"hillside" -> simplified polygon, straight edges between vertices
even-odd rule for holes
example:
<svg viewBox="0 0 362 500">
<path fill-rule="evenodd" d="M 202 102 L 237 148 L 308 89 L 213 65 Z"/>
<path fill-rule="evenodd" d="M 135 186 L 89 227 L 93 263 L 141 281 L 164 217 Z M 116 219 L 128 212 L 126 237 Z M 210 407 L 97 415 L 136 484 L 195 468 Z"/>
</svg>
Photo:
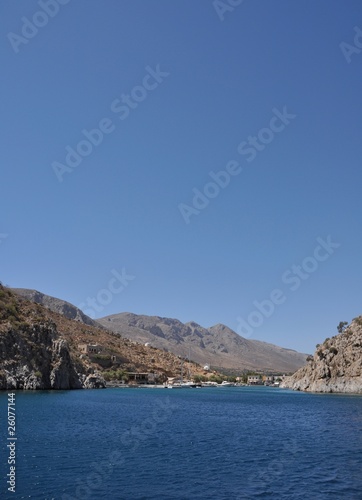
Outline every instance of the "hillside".
<svg viewBox="0 0 362 500">
<path fill-rule="evenodd" d="M 180 372 L 180 359 L 173 354 L 135 343 L 103 329 L 72 320 L 37 303 L 32 302 L 0 285 L 0 389 L 68 389 L 102 387 L 104 383 L 103 377 L 112 373 L 139 372 L 154 373 L 160 382 L 171 376 L 177 376 Z M 101 354 L 88 355 L 81 352 L 79 346 L 81 344 L 102 346 Z M 204 374 L 204 370 L 199 366 L 185 362 L 184 370 L 196 375 Z"/>
<path fill-rule="evenodd" d="M 51 311 L 58 313 L 79 323 L 111 331 L 124 338 L 141 344 L 150 343 L 152 347 L 168 351 L 182 357 L 188 358 L 202 365 L 208 364 L 218 369 L 292 373 L 304 365 L 307 355 L 264 342 L 243 338 L 225 325 L 218 324 L 210 328 L 205 328 L 194 322 L 183 323 L 176 319 L 137 315 L 130 313 L 122 313 L 95 320 L 88 317 L 82 311 L 66 301 L 46 295 L 35 290 L 17 288 L 11 290 L 16 294 L 42 305 Z"/>
<path fill-rule="evenodd" d="M 47 308 L 64 316 L 69 319 L 75 320 L 88 325 L 94 326 L 99 328 L 99 324 L 98 324 L 92 319 L 86 315 L 78 308 L 68 302 L 42 293 L 36 290 L 27 289 L 21 288 L 11 288 L 10 290 L 18 295 L 22 296 L 30 301 L 35 302 L 42 305 Z"/>
<path fill-rule="evenodd" d="M 200 364 L 209 364 L 218 369 L 224 368 L 239 370 L 258 370 L 268 372 L 294 372 L 305 364 L 307 355 L 260 341 L 243 338 L 225 325 L 219 324 L 207 329 L 194 322 L 183 323 L 176 319 L 164 318 L 156 316 L 146 316 L 129 313 L 120 313 L 97 320 L 102 326 L 127 338 L 143 343 L 149 342 L 152 346 L 168 350 L 178 355 L 186 356 Z"/>
<path fill-rule="evenodd" d="M 362 393 L 362 316 L 354 319 L 344 332 L 329 339 L 326 339 L 322 345 L 318 345 L 314 356 L 309 356 L 307 364 L 290 377 L 286 378 L 281 387 L 311 392 Z"/>
</svg>

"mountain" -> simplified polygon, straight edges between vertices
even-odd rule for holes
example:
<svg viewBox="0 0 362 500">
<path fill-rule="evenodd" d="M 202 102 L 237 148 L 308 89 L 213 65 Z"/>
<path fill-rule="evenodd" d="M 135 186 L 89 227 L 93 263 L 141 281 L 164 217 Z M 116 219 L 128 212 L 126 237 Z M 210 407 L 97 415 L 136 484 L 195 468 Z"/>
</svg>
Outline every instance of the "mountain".
<svg viewBox="0 0 362 500">
<path fill-rule="evenodd" d="M 101 325 L 125 338 L 129 338 L 141 343 L 149 343 L 154 347 L 166 349 L 178 355 L 187 357 L 200 364 L 208 364 L 218 369 L 249 370 L 255 370 L 269 372 L 293 372 L 305 364 L 307 355 L 260 341 L 243 338 L 225 325 L 218 324 L 210 328 L 205 328 L 194 322 L 183 323 L 176 319 L 165 318 L 157 316 L 147 316 L 128 313 L 121 313 L 102 318 L 97 320 Z"/>
<path fill-rule="evenodd" d="M 362 393 L 362 316 L 354 319 L 344 332 L 331 338 L 327 338 L 322 345 L 318 345 L 314 356 L 307 357 L 307 365 L 303 367 L 290 377 L 286 378 L 281 385 L 281 387 L 310 392 Z"/>
<path fill-rule="evenodd" d="M 80 321 L 76 315 L 76 320 L 67 318 L 63 312 L 69 312 L 68 306 L 61 309 L 62 315 L 36 302 L 28 300 L 25 293 L 18 294 L 0 284 L 0 390 L 25 389 L 71 389 L 104 387 L 105 379 L 118 380 L 129 372 L 153 373 L 156 380 L 163 382 L 167 376 L 180 376 L 180 359 L 172 353 L 141 345 L 123 338 L 103 328 L 98 328 Z M 185 373 L 191 372 L 193 376 L 205 374 L 203 368 L 195 364 L 184 362 Z M 97 351 L 93 353 L 82 353 L 82 346 L 97 346 Z M 65 301 L 49 302 L 49 298 L 43 296 L 44 303 L 57 306 Z M 34 298 L 39 298 L 36 291 Z"/>
<path fill-rule="evenodd" d="M 288 349 L 264 342 L 243 338 L 225 325 L 218 324 L 210 328 L 205 328 L 194 322 L 183 323 L 176 319 L 137 315 L 130 313 L 122 313 L 95 320 L 88 317 L 78 308 L 66 301 L 47 295 L 35 290 L 19 288 L 14 288 L 10 290 L 23 298 L 42 305 L 51 311 L 55 312 L 81 324 L 109 330 L 121 336 L 142 344 L 149 343 L 154 347 L 188 358 L 189 354 L 192 360 L 203 365 L 208 364 L 218 368 L 241 371 L 242 370 L 289 373 L 294 372 L 305 364 L 307 355 Z"/>
<path fill-rule="evenodd" d="M 66 301 L 44 294 L 36 290 L 20 288 L 9 288 L 12 292 L 25 298 L 33 302 L 40 304 L 54 312 L 61 314 L 67 318 L 89 325 L 94 326 L 99 328 L 100 325 L 95 321 L 83 313 L 80 309 Z"/>
</svg>

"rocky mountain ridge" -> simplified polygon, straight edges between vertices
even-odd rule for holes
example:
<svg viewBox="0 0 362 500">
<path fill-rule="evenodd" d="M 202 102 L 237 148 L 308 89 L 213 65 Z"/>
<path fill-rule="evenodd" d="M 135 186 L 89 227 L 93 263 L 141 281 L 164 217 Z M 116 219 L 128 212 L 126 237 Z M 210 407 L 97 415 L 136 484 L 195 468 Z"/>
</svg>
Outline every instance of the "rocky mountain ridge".
<svg viewBox="0 0 362 500">
<path fill-rule="evenodd" d="M 314 356 L 307 357 L 307 365 L 303 367 L 291 376 L 286 378 L 281 385 L 281 387 L 310 392 L 339 393 L 362 393 L 362 316 L 354 319 L 344 332 L 325 340 L 323 344 L 318 345 Z"/>
<path fill-rule="evenodd" d="M 76 321 L 99 328 L 99 324 L 88 316 L 83 313 L 79 308 L 68 302 L 45 294 L 33 289 L 15 288 L 9 289 L 16 294 L 29 300 L 30 301 L 40 304 L 50 310 L 61 314 L 67 318 Z"/>
<path fill-rule="evenodd" d="M 121 313 L 102 318 L 97 320 L 102 326 L 124 337 L 143 343 L 149 343 L 154 347 L 166 349 L 178 355 L 188 357 L 198 363 L 203 364 L 209 364 L 216 369 L 232 369 L 241 371 L 250 370 L 270 372 L 294 372 L 306 363 L 307 354 L 300 353 L 264 342 L 243 338 L 231 329 L 224 325 L 218 324 L 209 328 L 205 328 L 194 322 L 183 323 L 177 319 L 165 318 L 154 316 L 137 315 L 132 313 Z"/>
</svg>

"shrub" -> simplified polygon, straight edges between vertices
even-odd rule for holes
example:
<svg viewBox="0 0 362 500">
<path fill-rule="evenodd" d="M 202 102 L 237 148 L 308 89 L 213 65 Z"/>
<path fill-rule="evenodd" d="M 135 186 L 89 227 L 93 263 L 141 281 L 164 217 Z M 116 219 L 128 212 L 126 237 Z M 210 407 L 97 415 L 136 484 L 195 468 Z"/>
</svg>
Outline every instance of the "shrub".
<svg viewBox="0 0 362 500">
<path fill-rule="evenodd" d="M 104 379 L 107 381 L 114 380 L 115 378 L 115 374 L 114 376 L 115 372 L 113 371 L 104 371 L 102 375 L 103 375 Z"/>
<path fill-rule="evenodd" d="M 358 317 L 353 320 L 358 324 L 356 325 L 362 326 L 362 316 Z"/>
<path fill-rule="evenodd" d="M 338 332 L 339 333 L 343 333 L 343 332 L 346 328 L 348 324 L 348 322 L 342 321 L 338 324 L 337 328 Z"/>
<path fill-rule="evenodd" d="M 16 329 L 17 330 L 25 330 L 31 325 L 25 321 L 18 321 L 11 317 L 10 320 L 12 327 Z"/>
<path fill-rule="evenodd" d="M 117 380 L 121 380 L 128 381 L 129 378 L 127 372 L 124 370 L 109 370 L 103 372 L 103 376 L 106 381 Z"/>
<path fill-rule="evenodd" d="M 98 360 L 110 360 L 111 358 L 111 356 L 110 355 L 94 354 L 90 354 L 90 358 L 91 357 Z"/>
<path fill-rule="evenodd" d="M 19 319 L 19 314 L 18 307 L 15 301 L 12 299 L 9 300 L 7 297 L 2 297 L 4 298 L 0 298 L 0 319 L 8 320 L 11 321 Z"/>
</svg>

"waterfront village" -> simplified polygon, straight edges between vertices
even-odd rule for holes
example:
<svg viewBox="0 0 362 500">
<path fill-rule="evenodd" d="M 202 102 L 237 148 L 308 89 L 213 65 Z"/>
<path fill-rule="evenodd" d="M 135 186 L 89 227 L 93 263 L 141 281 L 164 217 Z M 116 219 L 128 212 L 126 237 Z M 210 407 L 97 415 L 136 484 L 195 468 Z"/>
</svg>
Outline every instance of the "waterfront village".
<svg viewBox="0 0 362 500">
<path fill-rule="evenodd" d="M 99 365 L 102 370 L 102 375 L 106 383 L 106 387 L 145 387 L 180 388 L 215 387 L 248 386 L 263 386 L 278 387 L 287 374 L 271 373 L 260 373 L 244 371 L 239 374 L 225 374 L 213 368 L 208 364 L 203 365 L 203 374 L 193 374 L 192 370 L 183 368 L 185 364 L 192 364 L 189 359 L 180 357 L 180 367 L 176 376 L 170 376 L 161 371 L 138 372 L 122 369 L 122 359 L 118 356 L 109 352 L 99 344 L 78 344 L 79 357 L 84 361 L 88 360 Z M 150 347 L 149 342 L 144 345 Z"/>
</svg>

